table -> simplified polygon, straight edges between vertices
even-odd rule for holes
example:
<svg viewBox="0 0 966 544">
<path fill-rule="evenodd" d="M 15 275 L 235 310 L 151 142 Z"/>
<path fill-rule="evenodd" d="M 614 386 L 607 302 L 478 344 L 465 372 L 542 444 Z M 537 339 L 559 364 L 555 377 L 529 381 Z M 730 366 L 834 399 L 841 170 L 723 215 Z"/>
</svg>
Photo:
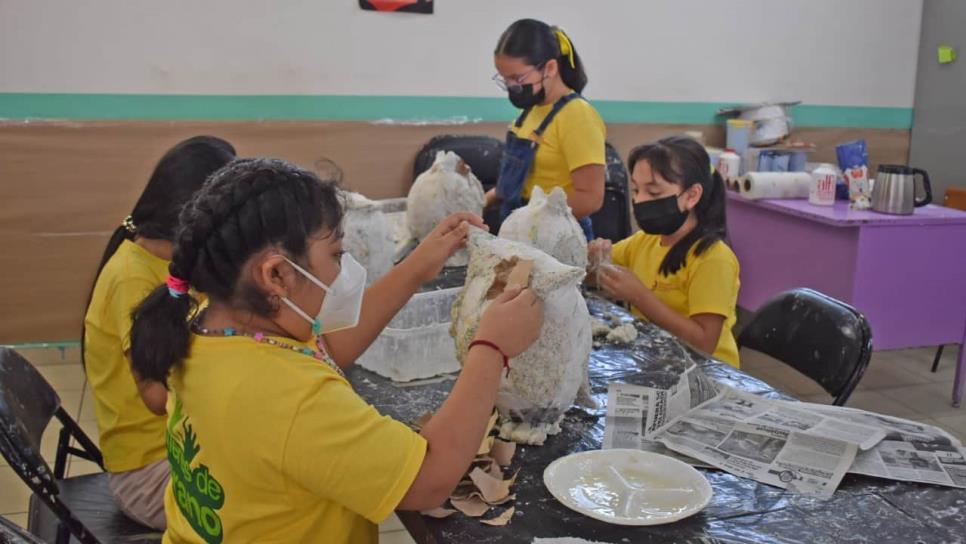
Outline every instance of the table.
<svg viewBox="0 0 966 544">
<path fill-rule="evenodd" d="M 517 495 L 512 523 L 504 527 L 490 527 L 459 514 L 440 521 L 410 512 L 399 512 L 400 519 L 417 543 L 530 543 L 534 537 L 577 537 L 616 544 L 664 542 L 693 543 L 808 542 L 812 543 L 871 542 L 962 542 L 966 525 L 966 490 L 895 482 L 848 475 L 833 498 L 827 502 L 797 495 L 719 471 L 703 471 L 716 493 L 705 511 L 674 524 L 647 528 L 610 525 L 572 512 L 554 499 L 542 484 L 542 472 L 550 462 L 569 453 L 600 448 L 603 437 L 608 382 L 615 381 L 668 388 L 692 362 L 716 380 L 752 393 L 774 398 L 791 398 L 760 381 L 725 364 L 699 355 L 653 325 L 637 322 L 641 335 L 632 347 L 603 346 L 592 353 L 589 369 L 592 392 L 600 407 L 590 412 L 574 408 L 567 412 L 560 434 L 549 438 L 543 446 L 518 448 L 511 470 L 521 469 L 513 490 Z M 397 384 L 356 366 L 347 375 L 359 394 L 385 414 L 407 423 L 442 404 L 454 382 L 450 378 L 416 385 Z M 593 315 L 609 314 L 626 322 L 635 321 L 624 309 L 592 296 L 587 301 Z"/>
<path fill-rule="evenodd" d="M 849 209 L 848 202 L 837 202 L 833 207 L 815 206 L 804 200 L 749 200 L 729 191 L 727 202 L 727 212 L 730 243 L 741 265 L 741 287 L 738 299 L 739 306 L 754 312 L 763 302 L 783 291 L 799 287 L 808 287 L 853 305 L 869 319 L 876 351 L 949 344 L 966 345 L 966 212 L 930 205 L 916 209 L 914 215 L 898 216 Z M 958 407 L 963 397 L 963 384 L 966 379 L 966 350 L 961 347 L 953 386 L 953 404 Z"/>
</svg>

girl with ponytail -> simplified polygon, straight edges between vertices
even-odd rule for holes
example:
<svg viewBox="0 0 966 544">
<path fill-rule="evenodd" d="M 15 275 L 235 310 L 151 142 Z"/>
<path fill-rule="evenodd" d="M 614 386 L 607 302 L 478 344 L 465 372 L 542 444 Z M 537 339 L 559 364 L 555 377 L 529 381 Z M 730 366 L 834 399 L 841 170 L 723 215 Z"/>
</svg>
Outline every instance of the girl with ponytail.
<svg viewBox="0 0 966 544">
<path fill-rule="evenodd" d="M 547 194 L 559 186 L 567 193 L 568 202 L 589 240 L 593 237 L 590 215 L 597 211 L 603 203 L 605 175 L 605 146 L 606 130 L 600 115 L 581 94 L 588 81 L 583 62 L 573 42 L 564 30 L 533 19 L 522 19 L 511 24 L 501 36 L 494 51 L 494 63 L 498 73 L 493 77 L 496 84 L 507 93 L 511 103 L 522 111 L 507 133 L 503 159 L 496 188 L 487 193 L 487 206 L 499 205 L 501 219 L 527 202 L 534 187 L 539 186 Z"/>
<path fill-rule="evenodd" d="M 739 264 L 727 241 L 724 181 L 711 165 L 707 152 L 697 141 L 684 137 L 671 137 L 633 149 L 628 160 L 634 191 L 634 214 L 641 231 L 612 246 L 607 240 L 596 240 L 588 246 L 591 262 L 600 262 L 602 257 L 611 256 L 615 266 L 603 265 L 600 270 L 601 286 L 612 296 L 630 303 L 635 314 L 664 328 L 695 347 L 738 368 L 739 364 L 737 345 L 732 330 L 736 320 L 736 304 L 739 285 Z"/>
<path fill-rule="evenodd" d="M 164 529 L 163 491 L 168 479 L 168 465 L 165 456 L 164 410 L 166 393 L 162 385 L 137 378 L 132 373 L 129 362 L 131 313 L 144 296 L 165 281 L 179 214 L 184 205 L 201 187 L 209 175 L 233 159 L 236 151 L 228 142 L 215 137 L 199 136 L 178 143 L 161 158 L 131 213 L 115 230 L 103 254 L 88 301 L 82 334 L 82 360 L 92 392 L 101 448 L 112 494 L 120 509 L 138 522 L 156 529 Z"/>
<path fill-rule="evenodd" d="M 471 224 L 483 226 L 480 217 L 457 213 L 443 221 L 408 257 L 366 290 L 365 270 L 342 249 L 342 210 L 335 183 L 277 159 L 240 159 L 219 170 L 182 211 L 167 280 L 144 300 L 133 315 L 131 358 L 138 375 L 168 386 L 167 456 L 171 466 L 171 482 L 164 495 L 168 522 L 164 542 L 378 542 L 378 525 L 396 509 L 423 510 L 439 506 L 453 491 L 478 451 L 508 359 L 524 351 L 536 337 L 542 324 L 542 307 L 531 290 L 509 289 L 487 307 L 461 373 L 446 401 L 418 434 L 403 423 L 381 415 L 355 392 L 342 371 L 367 348 L 421 284 L 436 277 L 447 259 L 464 244 Z M 196 315 L 193 291 L 207 296 L 208 306 Z"/>
</svg>

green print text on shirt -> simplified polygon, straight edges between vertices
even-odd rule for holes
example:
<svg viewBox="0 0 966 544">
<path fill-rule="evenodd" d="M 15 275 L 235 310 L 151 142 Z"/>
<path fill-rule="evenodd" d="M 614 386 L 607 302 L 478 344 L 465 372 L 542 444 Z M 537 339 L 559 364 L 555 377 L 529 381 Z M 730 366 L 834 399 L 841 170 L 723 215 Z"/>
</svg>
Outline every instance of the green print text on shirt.
<svg viewBox="0 0 966 544">
<path fill-rule="evenodd" d="M 174 496 L 180 512 L 199 536 L 208 544 L 220 544 L 223 539 L 223 527 L 217 511 L 224 505 L 225 495 L 222 486 L 210 472 L 207 466 L 199 463 L 192 469 L 192 463 L 201 449 L 201 445 L 188 420 L 183 414 L 180 399 L 175 398 L 175 408 L 168 422 L 167 437 L 167 454 L 170 466 L 170 476 Z"/>
</svg>

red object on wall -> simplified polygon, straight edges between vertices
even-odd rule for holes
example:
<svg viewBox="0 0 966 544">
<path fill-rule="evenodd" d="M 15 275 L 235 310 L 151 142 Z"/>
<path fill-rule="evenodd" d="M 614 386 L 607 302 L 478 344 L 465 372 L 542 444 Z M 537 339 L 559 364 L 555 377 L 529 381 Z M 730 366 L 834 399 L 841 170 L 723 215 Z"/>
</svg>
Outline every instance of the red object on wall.
<svg viewBox="0 0 966 544">
<path fill-rule="evenodd" d="M 399 12 L 433 14 L 433 0 L 359 0 L 360 7 L 364 10 L 387 12 Z"/>
</svg>

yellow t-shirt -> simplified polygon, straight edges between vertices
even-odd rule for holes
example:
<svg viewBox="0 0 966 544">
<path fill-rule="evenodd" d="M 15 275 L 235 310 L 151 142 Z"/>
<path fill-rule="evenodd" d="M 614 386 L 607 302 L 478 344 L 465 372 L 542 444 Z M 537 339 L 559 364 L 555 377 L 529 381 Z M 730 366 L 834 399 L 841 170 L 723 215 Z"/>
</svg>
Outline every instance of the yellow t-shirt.
<svg viewBox="0 0 966 544">
<path fill-rule="evenodd" d="M 377 543 L 379 523 L 391 514 L 413 482 L 425 457 L 426 441 L 402 423 L 381 415 L 355 393 L 350 384 L 329 366 L 309 356 L 244 337 L 208 337 L 193 335 L 190 356 L 171 372 L 169 397 L 168 450 L 172 476 L 165 495 L 167 526 L 164 543 L 275 542 Z"/>
<path fill-rule="evenodd" d="M 562 187 L 569 195 L 573 190 L 571 172 L 583 166 L 594 164 L 606 165 L 605 150 L 606 128 L 600 115 L 588 101 L 576 97 L 568 103 L 557 113 L 544 132 L 538 146 L 533 163 L 524 186 L 523 197 L 529 199 L 533 186 L 539 186 L 548 194 L 554 187 Z M 553 104 L 533 106 L 519 129 L 511 123 L 511 131 L 520 138 L 530 138 L 552 109 Z"/>
<path fill-rule="evenodd" d="M 165 417 L 152 414 L 141 399 L 125 353 L 130 349 L 131 313 L 147 294 L 165 281 L 168 271 L 168 262 L 154 255 L 135 243 L 125 240 L 106 264 L 98 277 L 85 318 L 85 371 L 93 393 L 100 445 L 107 470 L 113 472 L 125 472 L 143 467 L 165 458 Z"/>
<path fill-rule="evenodd" d="M 704 313 L 724 316 L 725 320 L 713 356 L 738 368 L 739 359 L 737 346 L 732 329 L 736 321 L 736 305 L 739 286 L 739 263 L 734 253 L 725 243 L 718 241 L 705 250 L 700 256 L 696 256 L 692 247 L 683 266 L 675 273 L 666 277 L 660 274 L 659 268 L 671 247 L 662 247 L 659 235 L 649 235 L 640 231 L 613 246 L 612 262 L 629 269 L 665 304 L 680 315 L 689 317 Z M 633 314 L 643 317 L 635 308 Z"/>
</svg>

